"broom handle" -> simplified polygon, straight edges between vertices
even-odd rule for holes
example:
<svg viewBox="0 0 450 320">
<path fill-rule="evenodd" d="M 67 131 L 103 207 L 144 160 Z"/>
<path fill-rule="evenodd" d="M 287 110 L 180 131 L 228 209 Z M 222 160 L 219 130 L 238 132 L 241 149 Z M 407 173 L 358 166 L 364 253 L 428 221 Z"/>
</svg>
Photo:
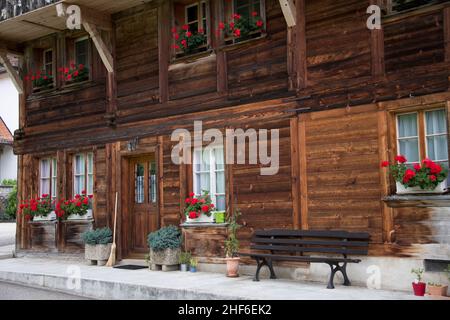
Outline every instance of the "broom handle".
<svg viewBox="0 0 450 320">
<path fill-rule="evenodd" d="M 115 203 L 115 209 L 114 226 L 113 242 L 115 245 L 116 241 L 116 232 L 117 216 L 118 199 L 118 192 L 116 192 Z"/>
</svg>

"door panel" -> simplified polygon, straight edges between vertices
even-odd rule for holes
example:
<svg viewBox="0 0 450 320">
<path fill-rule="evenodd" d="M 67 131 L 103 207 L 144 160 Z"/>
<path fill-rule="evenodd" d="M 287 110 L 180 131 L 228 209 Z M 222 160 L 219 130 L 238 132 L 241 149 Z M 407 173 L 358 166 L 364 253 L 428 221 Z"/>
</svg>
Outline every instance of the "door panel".
<svg viewBox="0 0 450 320">
<path fill-rule="evenodd" d="M 129 198 L 130 207 L 131 225 L 130 223 L 131 242 L 129 245 L 129 251 L 132 255 L 148 253 L 147 237 L 149 233 L 158 229 L 158 213 L 157 200 L 158 196 L 157 191 L 156 166 L 155 155 L 143 157 L 130 160 L 130 185 L 130 200 Z"/>
</svg>

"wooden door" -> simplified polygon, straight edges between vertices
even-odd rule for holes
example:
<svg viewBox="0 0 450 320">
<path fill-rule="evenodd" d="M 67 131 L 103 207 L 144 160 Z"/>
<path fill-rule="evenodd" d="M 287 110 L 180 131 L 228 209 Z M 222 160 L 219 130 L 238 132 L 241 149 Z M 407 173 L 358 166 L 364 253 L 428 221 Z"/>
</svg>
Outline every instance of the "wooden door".
<svg viewBox="0 0 450 320">
<path fill-rule="evenodd" d="M 129 184 L 129 197 L 128 202 L 130 205 L 129 210 L 130 218 L 130 238 L 131 242 L 128 246 L 129 257 L 138 258 L 143 258 L 149 251 L 147 243 L 147 237 L 149 233 L 158 229 L 158 198 L 157 175 L 157 167 L 154 153 L 153 155 L 130 159 L 129 174 L 130 179 Z"/>
</svg>

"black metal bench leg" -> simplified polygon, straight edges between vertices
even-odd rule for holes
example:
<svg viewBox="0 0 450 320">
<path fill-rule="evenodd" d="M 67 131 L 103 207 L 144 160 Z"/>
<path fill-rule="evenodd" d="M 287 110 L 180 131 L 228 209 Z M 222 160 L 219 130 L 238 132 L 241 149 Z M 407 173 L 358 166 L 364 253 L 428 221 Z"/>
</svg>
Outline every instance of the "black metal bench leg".
<svg viewBox="0 0 450 320">
<path fill-rule="evenodd" d="M 339 267 L 338 265 L 330 264 L 329 265 L 331 269 L 331 272 L 329 280 L 327 287 L 327 289 L 333 289 L 335 288 L 334 283 L 334 277 L 336 273 L 339 269 Z"/>
<path fill-rule="evenodd" d="M 351 286 L 351 283 L 349 279 L 346 271 L 347 263 L 343 263 L 345 264 L 341 267 L 339 267 L 339 268 L 343 275 L 344 279 L 344 284 L 342 285 L 347 286 Z"/>
<path fill-rule="evenodd" d="M 274 271 L 273 267 L 272 260 L 268 259 L 267 261 L 267 265 L 270 271 L 270 279 L 277 279 L 277 277 Z"/>
<path fill-rule="evenodd" d="M 257 282 L 261 281 L 259 279 L 259 274 L 261 269 L 264 264 L 264 260 L 262 261 L 261 262 L 259 258 L 255 258 L 257 265 L 257 267 L 254 279 L 253 280 L 253 281 Z"/>
</svg>

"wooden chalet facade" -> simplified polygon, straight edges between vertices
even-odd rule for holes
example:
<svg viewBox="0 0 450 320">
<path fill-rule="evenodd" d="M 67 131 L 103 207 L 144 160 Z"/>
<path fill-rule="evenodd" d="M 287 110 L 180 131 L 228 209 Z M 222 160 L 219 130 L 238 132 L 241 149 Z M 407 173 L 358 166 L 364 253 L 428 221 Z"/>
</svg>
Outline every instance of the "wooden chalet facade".
<svg viewBox="0 0 450 320">
<path fill-rule="evenodd" d="M 73 0 L 89 18 L 80 31 L 67 30 L 65 17 L 57 17 L 56 3 L 44 3 L 43 7 L 0 21 L 0 49 L 22 56 L 21 74 L 17 79 L 20 96 L 20 129 L 15 134 L 14 150 L 19 156 L 19 201 L 41 193 L 42 159 L 51 170 L 49 190 L 55 198 L 67 198 L 79 191 L 81 182 L 94 196 L 93 221 L 28 222 L 18 216 L 17 247 L 20 252 L 82 253 L 80 234 L 91 227 L 112 226 L 115 193 L 119 191 L 118 258 L 140 257 L 147 251 L 146 234 L 164 225 L 180 225 L 184 220 L 184 199 L 193 189 L 193 168 L 189 165 L 175 165 L 171 159 L 173 129 L 193 130 L 194 121 L 202 120 L 204 128 L 278 129 L 280 138 L 280 168 L 275 176 L 261 176 L 260 165 L 225 165 L 223 202 L 229 213 L 238 208 L 242 211 L 240 236 L 244 252 L 253 231 L 260 229 L 338 229 L 369 232 L 371 236 L 370 256 L 374 258 L 399 257 L 415 260 L 449 260 L 450 196 L 395 196 L 395 183 L 380 166 L 381 160 L 392 160 L 399 152 L 398 115 L 411 114 L 418 118 L 415 139 L 421 160 L 427 155 L 425 123 L 429 112 L 436 111 L 448 128 L 450 104 L 450 2 L 429 0 L 429 4 L 404 9 L 393 1 L 363 0 L 295 0 L 296 25 L 289 29 L 278 0 L 251 0 L 97 1 Z M 227 20 L 224 7 L 231 4 L 246 3 L 264 20 L 265 31 L 246 41 L 231 41 L 217 31 L 219 22 Z M 222 263 L 225 227 L 184 228 L 186 247 L 206 263 Z M 171 27 L 189 22 L 184 8 L 197 5 L 197 23 L 203 22 L 207 30 L 207 40 L 203 50 L 187 55 L 179 55 L 173 44 Z M 74 60 L 85 63 L 90 73 L 84 81 L 77 83 L 55 77 L 49 88 L 37 88 L 23 79 L 34 70 L 51 67 L 55 74 Z M 368 6 L 381 3 L 383 10 L 382 29 L 367 29 Z M 143 170 L 143 201 L 137 201 L 134 185 L 138 166 Z M 442 133 L 448 147 L 448 129 Z M 449 161 L 446 149 L 445 157 L 437 160 Z"/>
</svg>

